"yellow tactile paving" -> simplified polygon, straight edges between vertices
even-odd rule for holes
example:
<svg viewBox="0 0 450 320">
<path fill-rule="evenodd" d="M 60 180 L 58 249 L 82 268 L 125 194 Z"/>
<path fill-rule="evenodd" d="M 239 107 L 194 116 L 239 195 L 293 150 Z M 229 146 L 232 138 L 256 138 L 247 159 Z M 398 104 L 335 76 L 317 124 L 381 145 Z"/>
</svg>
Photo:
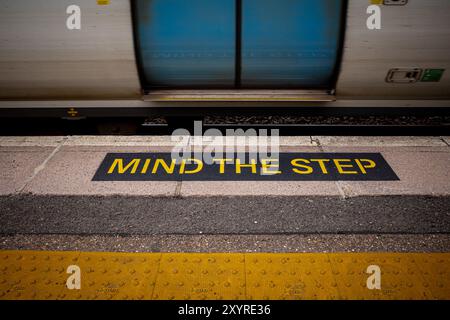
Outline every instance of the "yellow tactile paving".
<svg viewBox="0 0 450 320">
<path fill-rule="evenodd" d="M 153 299 L 176 300 L 198 300 L 207 299 L 234 300 L 245 299 L 245 262 L 244 254 L 163 254 L 158 273 Z"/>
<path fill-rule="evenodd" d="M 414 258 L 422 255 L 412 254 L 396 254 L 386 253 L 381 255 L 377 254 L 349 255 L 329 254 L 333 272 L 336 283 L 341 284 L 338 286 L 341 299 L 386 299 L 390 300 L 401 299 L 432 299 L 433 297 L 428 289 L 423 286 L 422 280 L 418 266 L 414 262 Z M 373 265 L 380 267 L 382 283 L 381 290 L 367 290 L 367 268 Z M 450 282 L 446 286 L 450 288 Z M 448 256 L 446 260 L 450 263 Z M 423 256 L 431 256 L 424 254 Z"/>
<path fill-rule="evenodd" d="M 65 299 L 133 299 L 137 300 L 152 296 L 157 275 L 158 267 L 161 258 L 160 255 L 136 254 L 93 253 L 81 253 L 77 262 L 72 264 L 79 266 L 82 276 L 82 283 L 81 290 L 65 290 L 66 296 L 61 298 Z M 67 273 L 65 279 L 69 277 Z"/>
<path fill-rule="evenodd" d="M 436 255 L 422 255 L 424 256 L 415 257 L 414 263 L 419 266 L 419 272 L 421 276 L 423 281 L 422 286 L 426 288 L 430 288 L 433 298 L 438 299 L 450 299 L 450 263 L 448 255 L 444 256 Z"/>
<path fill-rule="evenodd" d="M 259 254 L 227 253 L 207 254 L 185 253 L 109 253 L 18 251 L 0 251 L 0 299 L 173 299 L 178 300 L 225 299 L 285 299 L 289 300 L 308 299 L 450 299 L 450 253 L 433 254 L 375 253 L 341 253 L 277 254 L 271 253 Z M 380 278 L 375 277 L 380 270 Z M 78 283 L 76 275 L 80 275 Z"/>
<path fill-rule="evenodd" d="M 278 300 L 317 299 L 338 299 L 338 292 L 331 274 L 331 266 L 328 258 L 326 254 L 251 254 L 253 255 L 246 255 L 247 291 L 249 299 L 263 300 L 272 299 Z"/>
</svg>

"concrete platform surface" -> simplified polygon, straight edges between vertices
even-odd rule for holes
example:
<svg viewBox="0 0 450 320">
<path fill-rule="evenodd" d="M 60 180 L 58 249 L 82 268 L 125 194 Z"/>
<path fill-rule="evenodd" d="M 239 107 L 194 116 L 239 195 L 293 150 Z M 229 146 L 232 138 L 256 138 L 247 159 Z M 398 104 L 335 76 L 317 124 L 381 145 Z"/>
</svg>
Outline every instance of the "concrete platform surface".
<svg viewBox="0 0 450 320">
<path fill-rule="evenodd" d="M 28 193 L 43 195 L 106 195 L 110 194 L 123 195 L 172 196 L 263 195 L 339 195 L 346 197 L 365 195 L 450 195 L 450 171 L 448 167 L 450 160 L 450 148 L 447 142 L 448 137 L 280 137 L 280 150 L 287 152 L 381 152 L 393 169 L 400 176 L 400 181 L 386 183 L 370 182 L 347 182 L 343 188 L 342 183 L 305 181 L 299 182 L 235 182 L 225 183 L 205 182 L 195 183 L 183 181 L 179 183 L 152 181 L 134 183 L 96 182 L 90 181 L 107 152 L 170 152 L 177 143 L 196 145 L 195 139 L 187 137 L 179 137 L 177 142 L 168 136 L 159 137 L 73 136 L 69 137 L 0 137 L 1 195 Z"/>
<path fill-rule="evenodd" d="M 398 176 L 400 181 L 276 181 L 266 182 L 244 181 L 214 182 L 163 181 L 107 182 L 91 181 L 107 152 L 170 152 L 175 145 L 197 145 L 197 141 L 189 137 L 117 137 L 71 136 L 67 137 L 0 137 L 0 234 L 28 234 L 51 233 L 86 234 L 90 233 L 111 234 L 240 234 L 360 233 L 450 233 L 450 145 L 447 137 L 280 137 L 280 149 L 285 152 L 380 152 Z"/>
</svg>

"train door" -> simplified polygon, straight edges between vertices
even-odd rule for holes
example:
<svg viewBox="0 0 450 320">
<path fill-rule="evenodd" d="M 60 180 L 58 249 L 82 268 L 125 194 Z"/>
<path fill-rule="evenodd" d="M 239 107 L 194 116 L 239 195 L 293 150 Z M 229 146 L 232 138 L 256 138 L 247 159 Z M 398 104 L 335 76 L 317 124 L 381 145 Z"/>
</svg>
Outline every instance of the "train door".
<svg viewBox="0 0 450 320">
<path fill-rule="evenodd" d="M 134 0 L 134 21 L 139 60 L 144 90 L 164 89 L 291 89 L 332 88 L 340 50 L 344 0 L 154 0 Z"/>
<path fill-rule="evenodd" d="M 330 87 L 333 83 L 341 40 L 341 21 L 343 5 L 341 1 L 316 0 L 242 0 L 242 54 L 241 83 L 244 88 L 305 88 Z"/>
<path fill-rule="evenodd" d="M 138 55 L 145 89 L 154 88 L 233 88 L 235 81 L 235 38 L 236 34 L 235 27 L 236 0 L 137 0 L 134 7 L 137 38 Z"/>
</svg>

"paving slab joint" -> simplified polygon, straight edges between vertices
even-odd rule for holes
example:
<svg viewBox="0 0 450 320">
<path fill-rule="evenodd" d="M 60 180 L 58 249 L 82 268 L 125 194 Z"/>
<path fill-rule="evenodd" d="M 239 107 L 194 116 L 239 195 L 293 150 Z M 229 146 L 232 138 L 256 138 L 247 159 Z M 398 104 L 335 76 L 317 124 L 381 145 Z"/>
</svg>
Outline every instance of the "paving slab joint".
<svg viewBox="0 0 450 320">
<path fill-rule="evenodd" d="M 444 142 L 449 148 L 450 146 L 450 145 L 446 140 L 444 137 L 440 137 L 440 140 Z"/>
<path fill-rule="evenodd" d="M 319 139 L 317 138 L 312 137 L 314 136 L 310 136 L 310 138 L 311 144 L 316 146 L 321 150 L 319 151 L 323 152 L 323 147 L 322 147 Z"/>
<path fill-rule="evenodd" d="M 342 200 L 345 200 L 351 196 L 345 193 L 345 189 L 342 186 L 341 182 L 339 181 L 334 181 L 335 185 L 338 190 L 340 196 Z M 320 141 L 319 137 L 316 137 L 310 136 L 311 142 L 313 144 L 317 144 L 315 145 L 319 148 L 320 152 L 325 152 L 325 151 Z"/>
<path fill-rule="evenodd" d="M 177 198 L 182 198 L 181 191 L 182 193 L 182 181 L 178 181 L 176 185 L 175 191 L 174 193 L 174 197 Z"/>
<path fill-rule="evenodd" d="M 28 185 L 39 173 L 45 169 L 47 164 L 59 151 L 68 139 L 68 137 L 66 136 L 62 138 L 62 139 L 48 156 L 40 165 L 35 168 L 32 175 L 25 180 L 21 187 L 17 189 L 15 193 L 18 194 L 23 192 L 23 191 Z"/>
</svg>

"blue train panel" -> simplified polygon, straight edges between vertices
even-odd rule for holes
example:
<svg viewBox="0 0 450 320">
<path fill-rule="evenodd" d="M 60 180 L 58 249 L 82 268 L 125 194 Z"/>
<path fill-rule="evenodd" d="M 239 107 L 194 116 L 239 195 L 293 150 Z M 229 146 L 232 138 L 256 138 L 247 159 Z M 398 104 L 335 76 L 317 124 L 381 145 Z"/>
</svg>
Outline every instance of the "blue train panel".
<svg viewBox="0 0 450 320">
<path fill-rule="evenodd" d="M 142 68 L 141 73 L 146 88 L 231 88 L 235 85 L 236 22 L 236 0 L 135 0 L 134 5 L 135 16 L 134 20 L 139 59 Z"/>
<path fill-rule="evenodd" d="M 343 14 L 343 0 L 242 0 L 242 68 L 241 79 L 242 87 L 249 88 L 319 88 L 332 86 L 340 47 L 341 37 L 340 33 Z"/>
</svg>

